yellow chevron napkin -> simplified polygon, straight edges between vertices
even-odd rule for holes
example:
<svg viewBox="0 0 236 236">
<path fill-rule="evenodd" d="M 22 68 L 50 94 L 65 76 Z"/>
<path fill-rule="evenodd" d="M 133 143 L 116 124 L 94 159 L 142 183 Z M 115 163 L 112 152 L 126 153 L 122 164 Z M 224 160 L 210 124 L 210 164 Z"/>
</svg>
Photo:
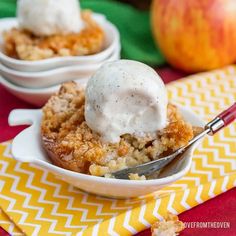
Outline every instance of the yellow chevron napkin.
<svg viewBox="0 0 236 236">
<path fill-rule="evenodd" d="M 85 193 L 58 179 L 51 173 L 34 165 L 17 162 L 12 158 L 10 151 L 10 141 L 0 144 L 0 206 L 5 213 L 0 215 L 0 224 L 12 233 L 23 232 L 27 235 L 55 235 L 59 234 L 68 235 L 131 235 L 148 227 L 158 218 L 165 216 L 168 211 L 178 214 L 219 194 L 231 188 L 236 185 L 236 122 L 215 136 L 206 138 L 195 153 L 191 169 L 187 175 L 178 181 L 162 190 L 147 196 L 134 199 L 120 200 L 103 198 Z M 209 120 L 222 110 L 236 101 L 236 67 L 231 66 L 221 70 L 194 75 L 168 85 L 169 96 L 172 101 L 189 107 L 205 120 Z"/>
</svg>

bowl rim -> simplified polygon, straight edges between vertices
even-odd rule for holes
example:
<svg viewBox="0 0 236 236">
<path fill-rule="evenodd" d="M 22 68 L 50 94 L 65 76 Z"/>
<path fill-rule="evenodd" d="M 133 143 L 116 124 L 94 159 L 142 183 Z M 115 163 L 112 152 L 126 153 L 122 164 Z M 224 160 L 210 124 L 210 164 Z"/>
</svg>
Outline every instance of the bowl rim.
<svg viewBox="0 0 236 236">
<path fill-rule="evenodd" d="M 52 93 L 52 94 L 58 91 L 60 87 L 60 84 L 51 86 L 50 87 L 42 88 L 32 88 L 22 87 L 15 84 L 11 82 L 5 78 L 1 75 L 0 76 L 0 84 L 1 84 L 7 89 L 9 89 L 19 93 L 33 95 L 33 94 L 42 95 L 50 93 Z M 88 79 L 86 78 L 82 78 L 73 81 L 80 83 L 81 81 L 81 85 L 86 84 Z"/>
<path fill-rule="evenodd" d="M 4 71 L 4 72 L 12 75 L 17 77 L 17 76 L 35 79 L 39 79 L 39 77 L 50 76 L 55 76 L 53 75 L 69 72 L 74 71 L 78 71 L 84 72 L 94 70 L 92 71 L 97 70 L 97 67 L 100 67 L 102 64 L 107 62 L 110 61 L 110 58 L 113 58 L 117 56 L 118 53 L 119 55 L 120 49 L 120 45 L 117 45 L 117 47 L 114 52 L 112 52 L 110 56 L 103 61 L 96 63 L 92 64 L 76 65 L 65 66 L 57 67 L 48 70 L 42 71 L 35 72 L 37 71 L 30 72 L 26 71 L 21 71 L 15 70 L 1 63 L 0 64 L 0 70 Z"/>
<path fill-rule="evenodd" d="M 57 166 L 52 163 L 38 159 L 36 156 L 34 160 L 30 161 L 30 163 L 39 164 L 42 166 L 55 173 L 65 174 L 66 175 L 74 178 L 78 178 L 78 180 L 84 180 L 89 181 L 98 182 L 102 184 L 108 184 L 125 185 L 146 186 L 156 184 L 160 185 L 164 185 L 175 181 L 179 179 L 185 175 L 189 170 L 191 166 L 193 154 L 194 151 L 201 141 L 201 140 L 190 147 L 189 152 L 189 156 L 187 162 L 187 163 L 183 168 L 183 169 L 178 172 L 174 174 L 169 176 L 156 179 L 144 180 L 134 180 L 120 179 L 106 178 L 97 176 L 89 175 L 65 169 Z M 184 113 L 189 115 L 193 117 L 200 124 L 198 125 L 204 126 L 204 121 L 190 109 L 185 106 L 179 104 L 173 103 L 174 104 L 179 108 L 181 113 Z M 42 109 L 38 109 L 34 111 L 38 114 L 38 118 L 41 122 Z M 16 156 L 13 151 L 12 154 L 16 159 L 20 159 L 16 157 Z M 13 148 L 14 146 L 14 138 L 12 145 Z M 10 120 L 11 113 L 10 112 L 9 119 Z M 35 126 L 36 128 L 35 130 L 40 127 Z M 9 120 L 9 124 L 11 125 L 11 123 Z M 50 160 L 49 156 L 47 158 Z M 36 118 L 33 119 L 37 120 Z M 33 126 L 28 127 L 29 128 Z M 40 142 L 40 140 L 37 141 Z"/>
<path fill-rule="evenodd" d="M 0 76 L 0 84 L 2 84 L 6 89 L 10 89 L 17 92 L 27 94 L 42 94 L 53 93 L 57 91 L 60 87 L 60 85 L 56 85 L 45 88 L 28 88 L 19 86 L 11 82 L 7 79 L 1 75 Z"/>
<path fill-rule="evenodd" d="M 105 15 L 98 13 L 93 12 L 92 15 L 96 20 L 100 19 L 102 21 L 113 31 L 114 37 L 114 38 L 110 45 L 103 50 L 95 54 L 84 56 L 73 56 L 57 57 L 45 59 L 34 61 L 23 60 L 17 59 L 12 58 L 3 53 L 1 49 L 0 52 L 0 60 L 13 64 L 20 66 L 44 66 L 48 64 L 52 64 L 61 62 L 63 61 L 68 62 L 81 61 L 86 62 L 90 60 L 92 60 L 96 61 L 101 57 L 105 57 L 105 55 L 109 55 L 109 54 L 115 46 L 120 40 L 120 35 L 118 30 L 116 26 L 112 23 L 106 19 Z M 6 18 L 0 19 L 0 23 L 9 22 L 13 23 L 13 22 L 17 24 L 17 18 L 15 17 L 10 17 Z"/>
</svg>

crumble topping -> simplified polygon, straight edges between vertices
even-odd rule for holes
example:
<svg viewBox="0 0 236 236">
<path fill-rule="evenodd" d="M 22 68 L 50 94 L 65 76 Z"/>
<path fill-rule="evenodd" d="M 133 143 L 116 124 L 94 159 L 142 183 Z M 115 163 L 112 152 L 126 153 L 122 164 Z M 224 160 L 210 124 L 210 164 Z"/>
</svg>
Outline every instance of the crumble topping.
<svg viewBox="0 0 236 236">
<path fill-rule="evenodd" d="M 168 213 L 167 217 L 163 221 L 159 221 L 153 224 L 151 228 L 152 234 L 152 236 L 174 236 L 179 235 L 180 232 L 185 229 L 184 223 L 179 220 L 177 216 L 170 213 Z"/>
<path fill-rule="evenodd" d="M 55 57 L 66 56 L 77 56 L 88 55 L 97 53 L 102 50 L 104 43 L 104 33 L 100 26 L 92 19 L 91 12 L 87 11 L 82 11 L 81 16 L 85 24 L 85 28 L 78 33 L 71 33 L 64 35 L 56 35 L 44 37 L 35 36 L 31 32 L 24 30 L 14 28 L 8 31 L 4 32 L 4 49 L 5 53 L 9 56 L 17 59 L 33 61 Z"/>
</svg>

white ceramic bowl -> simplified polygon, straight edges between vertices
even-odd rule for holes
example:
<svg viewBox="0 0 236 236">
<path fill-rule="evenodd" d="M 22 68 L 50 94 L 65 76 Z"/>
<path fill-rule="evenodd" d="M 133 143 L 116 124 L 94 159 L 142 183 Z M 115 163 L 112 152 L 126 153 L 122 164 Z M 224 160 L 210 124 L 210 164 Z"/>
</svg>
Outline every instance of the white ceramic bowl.
<svg viewBox="0 0 236 236">
<path fill-rule="evenodd" d="M 18 24 L 16 18 L 5 18 L 0 20 L 0 62 L 8 67 L 18 71 L 31 72 L 36 72 L 43 71 L 55 68 L 68 66 L 75 65 L 82 65 L 95 64 L 105 60 L 112 54 L 119 43 L 120 39 L 119 33 L 116 27 L 111 23 L 106 20 L 105 16 L 101 14 L 93 13 L 93 17 L 101 26 L 104 29 L 106 37 L 104 50 L 94 55 L 82 56 L 59 57 L 42 60 L 36 61 L 29 61 L 19 60 L 11 58 L 4 54 L 2 49 L 3 47 L 3 40 L 2 33 L 5 31 L 17 26 Z"/>
<path fill-rule="evenodd" d="M 113 53 L 104 61 L 95 64 L 81 65 L 75 65 L 63 67 L 58 68 L 40 72 L 27 72 L 17 71 L 7 67 L 0 63 L 0 73 L 4 78 L 13 83 L 20 86 L 27 88 L 44 88 L 62 83 L 70 80 L 74 80 L 82 78 L 86 78 L 89 79 L 101 65 L 105 62 L 114 61 L 120 59 L 120 46 L 118 45 Z"/>
<path fill-rule="evenodd" d="M 31 126 L 23 131 L 14 138 L 12 145 L 12 154 L 15 159 L 19 161 L 33 163 L 39 166 L 47 169 L 63 180 L 87 192 L 109 197 L 122 198 L 135 197 L 148 194 L 161 189 L 166 186 L 169 185 L 182 177 L 190 170 L 193 153 L 198 143 L 194 144 L 184 155 L 181 159 L 172 164 L 171 167 L 166 169 L 158 179 L 148 180 L 124 180 L 104 178 L 78 173 L 61 168 L 52 164 L 45 153 L 41 144 L 40 133 L 40 125 L 42 113 L 41 110 L 13 110 L 9 116 L 9 125 L 18 125 L 27 124 Z M 179 107 L 180 110 L 184 118 L 192 124 L 198 126 L 203 126 L 203 122 L 199 118 L 199 117 L 185 107 Z"/>
<path fill-rule="evenodd" d="M 4 87 L 10 92 L 17 97 L 25 101 L 38 107 L 40 107 L 45 104 L 52 94 L 56 93 L 59 90 L 60 86 L 60 85 L 53 86 L 46 88 L 35 89 L 31 88 L 25 88 L 14 84 L 10 82 L 6 79 L 4 77 L 0 76 L 0 84 Z M 88 79 L 86 77 L 85 79 L 80 79 L 75 81 L 79 83 L 79 84 L 86 85 Z"/>
</svg>

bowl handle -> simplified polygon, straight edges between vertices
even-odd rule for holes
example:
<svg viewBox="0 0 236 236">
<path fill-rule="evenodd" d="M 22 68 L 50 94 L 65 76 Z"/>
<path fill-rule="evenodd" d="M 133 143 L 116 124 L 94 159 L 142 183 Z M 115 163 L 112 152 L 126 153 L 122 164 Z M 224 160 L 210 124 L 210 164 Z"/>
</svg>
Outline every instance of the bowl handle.
<svg viewBox="0 0 236 236">
<path fill-rule="evenodd" d="M 16 109 L 11 112 L 8 119 L 9 125 L 13 126 L 20 125 L 31 125 L 31 126 L 27 128 L 20 133 L 13 139 L 11 147 L 11 152 L 14 158 L 19 161 L 24 162 L 34 162 L 38 159 L 36 157 L 37 153 L 43 152 L 40 141 L 40 124 L 42 115 L 42 111 L 39 109 L 35 110 L 25 109 Z"/>
<path fill-rule="evenodd" d="M 38 115 L 41 114 L 41 110 L 39 109 L 16 109 L 11 111 L 8 118 L 8 122 L 10 126 L 25 125 L 30 125 L 35 123 L 39 119 L 37 118 L 42 117 Z"/>
</svg>

